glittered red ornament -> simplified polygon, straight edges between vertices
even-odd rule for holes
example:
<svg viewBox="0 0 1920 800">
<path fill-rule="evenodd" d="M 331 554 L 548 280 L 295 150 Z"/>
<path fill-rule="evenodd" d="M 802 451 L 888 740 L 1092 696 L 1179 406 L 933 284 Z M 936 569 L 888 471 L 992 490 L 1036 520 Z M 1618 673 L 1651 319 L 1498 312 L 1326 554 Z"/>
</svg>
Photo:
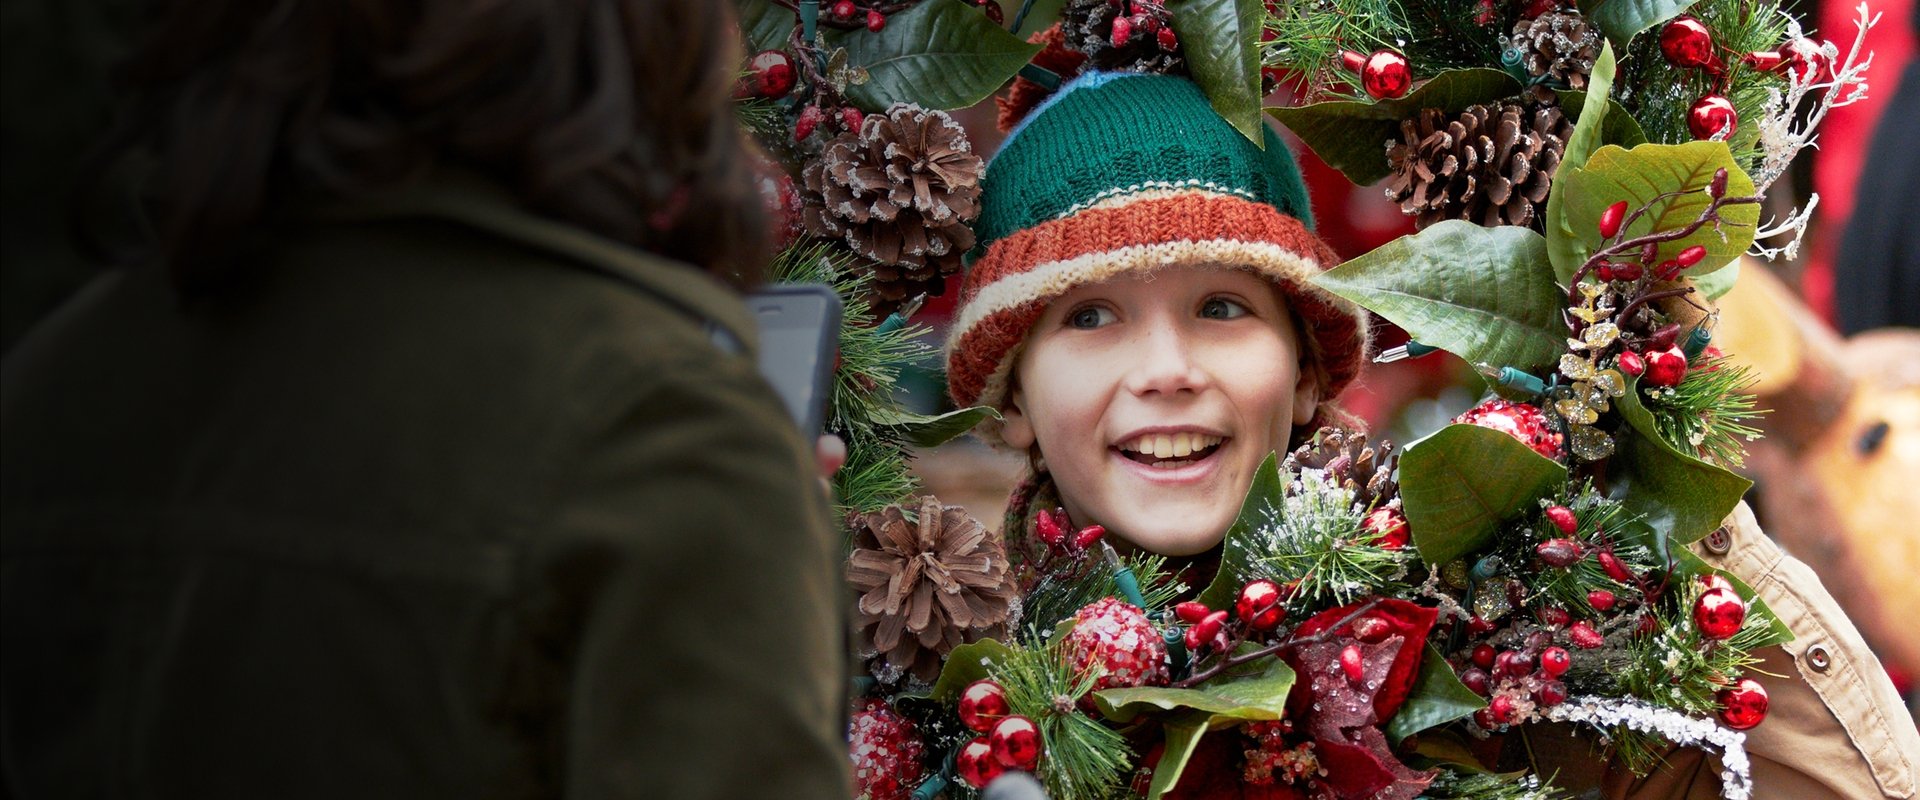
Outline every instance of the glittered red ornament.
<svg viewBox="0 0 1920 800">
<path fill-rule="evenodd" d="M 922 757 L 924 747 L 913 725 L 882 702 L 873 700 L 852 715 L 849 723 L 848 740 L 856 794 L 880 800 L 904 800 L 923 780 L 925 773 Z"/>
<path fill-rule="evenodd" d="M 847 22 L 851 20 L 856 10 L 855 4 L 850 0 L 840 0 L 832 5 L 829 12 L 834 19 L 841 22 Z"/>
<path fill-rule="evenodd" d="M 1566 625 L 1570 620 L 1570 614 L 1564 609 L 1553 606 L 1547 606 L 1539 609 L 1536 613 L 1536 618 L 1544 625 L 1555 627 Z"/>
<path fill-rule="evenodd" d="M 1540 667 L 1543 674 L 1549 678 L 1556 678 L 1565 673 L 1571 667 L 1571 656 L 1569 651 L 1557 646 L 1545 648 L 1541 653 L 1540 660 Z"/>
<path fill-rule="evenodd" d="M 775 99 L 786 96 L 797 83 L 797 73 L 790 56 L 781 50 L 771 49 L 756 53 L 747 63 L 747 73 L 736 86 L 734 95 L 736 99 L 754 98 Z"/>
<path fill-rule="evenodd" d="M 1166 684 L 1168 677 L 1165 645 L 1161 636 L 1139 608 L 1114 598 L 1104 598 L 1081 609 L 1074 617 L 1075 623 L 1065 642 L 1068 658 L 1078 674 L 1098 668 L 1103 673 L 1094 682 L 1094 690 Z"/>
<path fill-rule="evenodd" d="M 1369 96 L 1378 99 L 1396 99 L 1407 94 L 1412 84 L 1411 68 L 1405 56 L 1388 49 L 1374 51 L 1367 59 L 1360 70 L 1362 84 Z"/>
<path fill-rule="evenodd" d="M 1763 722 L 1768 712 L 1769 698 L 1765 687 L 1753 678 L 1743 678 L 1732 686 L 1722 690 L 1716 695 L 1721 707 L 1720 717 L 1730 727 L 1736 730 L 1745 730 L 1753 728 Z"/>
<path fill-rule="evenodd" d="M 958 716 L 965 726 L 978 733 L 985 733 L 1000 719 L 1008 715 L 1010 710 L 1003 687 L 989 679 L 981 679 L 970 684 L 963 689 L 958 701 Z"/>
<path fill-rule="evenodd" d="M 1784 59 L 1783 70 L 1803 84 L 1825 82 L 1832 78 L 1832 59 L 1825 51 L 1821 44 L 1810 38 L 1801 37 L 1788 41 L 1779 50 Z"/>
<path fill-rule="evenodd" d="M 794 131 L 794 140 L 802 141 L 811 136 L 817 127 L 825 118 L 825 113 L 820 107 L 809 105 L 802 109 L 797 116 Z"/>
<path fill-rule="evenodd" d="M 1004 767 L 1030 772 L 1038 765 L 1043 747 L 1043 742 L 1038 726 L 1028 717 L 1016 715 L 1006 717 L 995 724 L 988 738 L 994 759 Z"/>
<path fill-rule="evenodd" d="M 1665 350 L 1645 353 L 1646 367 L 1641 383 L 1655 387 L 1670 387 L 1679 384 L 1687 373 L 1687 357 L 1679 347 L 1675 346 Z"/>
<path fill-rule="evenodd" d="M 1588 603 L 1597 611 L 1605 612 L 1610 610 L 1615 606 L 1617 599 L 1613 592 L 1603 589 L 1595 589 L 1588 592 Z"/>
<path fill-rule="evenodd" d="M 1276 628 L 1284 615 L 1280 604 L 1281 598 L 1278 586 L 1270 580 L 1254 580 L 1245 586 L 1235 604 L 1235 610 L 1240 618 L 1255 630 L 1267 631 Z"/>
<path fill-rule="evenodd" d="M 1723 68 L 1710 29 L 1700 20 L 1691 16 L 1681 16 L 1673 19 L 1662 28 L 1659 39 L 1660 49 L 1666 60 L 1674 66 L 1683 69 L 1705 69 L 1717 73 Z"/>
<path fill-rule="evenodd" d="M 868 31 L 877 33 L 883 30 L 886 24 L 886 16 L 877 10 L 869 10 L 866 19 L 866 27 Z"/>
<path fill-rule="evenodd" d="M 993 748 L 986 737 L 976 737 L 963 745 L 956 755 L 954 764 L 956 775 L 969 786 L 975 789 L 983 789 L 994 779 L 1003 773 L 1006 769 L 994 756 Z"/>
<path fill-rule="evenodd" d="M 1129 17 L 1121 16 L 1113 19 L 1109 37 L 1111 45 L 1115 48 L 1123 48 L 1127 46 L 1132 34 L 1133 23 Z"/>
<path fill-rule="evenodd" d="M 1166 52 L 1175 52 L 1179 47 L 1179 41 L 1176 32 L 1170 27 L 1163 27 L 1156 32 L 1156 41 L 1159 48 Z"/>
<path fill-rule="evenodd" d="M 1693 610 L 1693 617 L 1697 628 L 1704 637 L 1715 640 L 1724 640 L 1730 638 L 1738 632 L 1744 622 L 1747 610 L 1744 602 L 1735 592 L 1725 589 L 1715 588 L 1704 591 L 1696 601 Z"/>
<path fill-rule="evenodd" d="M 1538 453 L 1549 458 L 1559 458 L 1564 436 L 1554 430 L 1544 414 L 1538 407 L 1496 398 L 1479 405 L 1456 417 L 1452 422 L 1477 425 L 1504 432 L 1527 445 Z"/>
<path fill-rule="evenodd" d="M 1391 550 L 1404 549 L 1410 542 L 1410 529 L 1402 512 L 1395 508 L 1382 507 L 1376 509 L 1365 518 L 1364 525 L 1367 531 L 1380 537 L 1376 543 L 1380 548 Z"/>
<path fill-rule="evenodd" d="M 1726 138 L 1731 138 L 1738 126 L 1737 112 L 1729 99 L 1719 94 L 1709 94 L 1702 97 L 1693 105 L 1688 114 L 1688 126 L 1690 132 L 1696 140 L 1704 140 L 1712 138 L 1724 130 Z"/>
</svg>

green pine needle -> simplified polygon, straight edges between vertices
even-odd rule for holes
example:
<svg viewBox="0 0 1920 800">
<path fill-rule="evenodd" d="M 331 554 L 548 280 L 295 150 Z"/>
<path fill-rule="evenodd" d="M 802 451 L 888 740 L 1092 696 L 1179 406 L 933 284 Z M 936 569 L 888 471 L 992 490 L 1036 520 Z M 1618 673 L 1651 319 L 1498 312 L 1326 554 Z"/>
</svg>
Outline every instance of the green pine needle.
<svg viewBox="0 0 1920 800">
<path fill-rule="evenodd" d="M 1289 605 L 1304 602 L 1306 607 L 1342 606 L 1370 594 L 1391 592 L 1406 574 L 1412 550 L 1391 551 L 1378 546 L 1380 535 L 1365 530 L 1363 513 L 1353 507 L 1353 492 L 1312 477 L 1296 479 L 1288 485 L 1281 505 L 1252 535 L 1234 538 L 1225 559 L 1238 575 L 1296 585 Z"/>
<path fill-rule="evenodd" d="M 1004 688 L 1010 710 L 1033 720 L 1041 730 L 1046 746 L 1037 772 L 1051 798 L 1105 798 L 1117 794 L 1132 762 L 1132 753 L 1123 734 L 1082 712 L 1076 702 L 1090 691 L 1099 675 L 1094 671 L 1078 674 L 1067 655 L 1064 636 L 1054 636 L 1051 642 L 1013 647 L 1009 655 L 991 668 L 991 677 Z"/>
<path fill-rule="evenodd" d="M 740 125 L 754 137 L 766 139 L 778 139 L 790 136 L 785 114 L 776 102 L 762 98 L 751 98 L 735 101 L 735 112 Z"/>
<path fill-rule="evenodd" d="M 1037 631 L 1051 631 L 1055 625 L 1070 618 L 1084 607 L 1106 597 L 1120 597 L 1119 590 L 1114 580 L 1118 568 L 1110 561 L 1099 557 L 1097 549 L 1087 560 L 1043 576 L 1024 598 L 1022 615 L 1030 633 Z M 1121 556 L 1121 563 L 1133 572 L 1146 602 L 1143 610 L 1151 616 L 1167 607 L 1187 591 L 1188 587 L 1176 579 L 1165 567 L 1166 557 L 1148 553 Z"/>
<path fill-rule="evenodd" d="M 1756 409 L 1756 400 L 1749 390 L 1757 379 L 1748 366 L 1731 364 L 1725 357 L 1698 361 L 1678 386 L 1654 390 L 1643 393 L 1659 434 L 1670 444 L 1683 452 L 1694 452 L 1704 459 L 1728 467 L 1741 467 L 1746 455 L 1744 443 L 1758 439 L 1761 431 L 1748 424 L 1766 412 Z"/>
<path fill-rule="evenodd" d="M 1470 772 L 1442 764 L 1439 772 L 1420 797 L 1430 800 L 1553 800 L 1568 796 L 1537 775 L 1517 775 L 1509 773 Z"/>
<path fill-rule="evenodd" d="M 1639 519 L 1627 516 L 1622 504 L 1601 495 L 1587 482 L 1563 493 L 1542 506 L 1529 523 L 1533 536 L 1510 537 L 1519 546 L 1507 554 L 1516 563 L 1530 563 L 1535 555 L 1533 548 L 1541 541 L 1565 535 L 1544 516 L 1545 505 L 1561 504 L 1572 510 L 1579 524 L 1572 538 L 1581 543 L 1587 554 L 1568 567 L 1543 566 L 1535 575 L 1529 601 L 1544 597 L 1576 616 L 1590 616 L 1594 613 L 1589 601 L 1590 591 L 1601 589 L 1613 592 L 1621 604 L 1633 601 L 1639 593 L 1635 587 L 1613 580 L 1591 553 L 1598 547 L 1610 547 L 1613 553 L 1632 574 L 1644 574 L 1660 564 L 1646 547 L 1613 540 L 1607 532 L 1620 530 Z"/>
<path fill-rule="evenodd" d="M 1263 45 L 1263 66 L 1280 68 L 1298 76 L 1303 95 L 1309 97 L 1325 92 L 1354 96 L 1360 96 L 1359 76 L 1343 68 L 1339 55 L 1344 49 L 1367 53 L 1382 47 L 1393 47 L 1408 37 L 1399 4 L 1393 0 L 1318 0 L 1271 5 L 1265 26 L 1275 37 Z"/>
</svg>

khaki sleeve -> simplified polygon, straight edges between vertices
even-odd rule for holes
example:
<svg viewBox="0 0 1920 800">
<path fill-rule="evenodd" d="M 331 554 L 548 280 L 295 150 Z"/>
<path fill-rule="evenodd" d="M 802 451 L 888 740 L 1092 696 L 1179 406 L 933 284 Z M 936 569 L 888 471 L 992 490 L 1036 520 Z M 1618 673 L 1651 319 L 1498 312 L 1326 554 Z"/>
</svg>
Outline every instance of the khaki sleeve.
<svg viewBox="0 0 1920 800">
<path fill-rule="evenodd" d="M 1745 580 L 1794 634 L 1794 641 L 1759 652 L 1763 660 L 1750 674 L 1767 687 L 1770 702 L 1768 719 L 1747 733 L 1747 750 L 1751 759 L 1756 799 L 1804 800 L 1816 798 L 1914 798 L 1916 791 L 1916 765 L 1920 763 L 1920 733 L 1877 658 L 1810 568 L 1784 552 L 1759 529 L 1749 508 L 1742 502 L 1722 528 L 1691 546 L 1704 560 Z"/>
<path fill-rule="evenodd" d="M 565 596 L 574 628 L 565 684 L 565 798 L 672 798 L 690 800 L 751 797 L 844 798 L 851 780 L 845 746 L 846 646 L 839 544 L 808 447 L 749 359 L 717 356 L 706 363 L 663 363 L 652 383 L 594 415 L 601 424 L 558 497 L 554 539 L 538 562 L 551 589 Z"/>
</svg>

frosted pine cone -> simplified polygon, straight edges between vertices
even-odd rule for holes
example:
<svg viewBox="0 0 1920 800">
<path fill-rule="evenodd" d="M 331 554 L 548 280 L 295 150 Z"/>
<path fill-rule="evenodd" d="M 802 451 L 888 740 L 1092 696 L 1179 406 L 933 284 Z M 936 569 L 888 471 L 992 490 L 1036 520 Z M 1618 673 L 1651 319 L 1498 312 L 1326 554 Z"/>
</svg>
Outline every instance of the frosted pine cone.
<svg viewBox="0 0 1920 800">
<path fill-rule="evenodd" d="M 1009 619 L 1017 590 L 1008 574 L 1008 562 L 1001 537 L 967 515 L 962 507 L 942 505 L 936 497 L 922 497 L 916 521 L 909 521 L 899 505 L 854 518 L 855 547 L 846 564 L 846 579 L 860 596 L 857 605 L 864 654 L 883 656 L 893 669 L 908 670 L 923 681 L 937 679 L 943 656 L 958 645 L 998 634 Z"/>
</svg>

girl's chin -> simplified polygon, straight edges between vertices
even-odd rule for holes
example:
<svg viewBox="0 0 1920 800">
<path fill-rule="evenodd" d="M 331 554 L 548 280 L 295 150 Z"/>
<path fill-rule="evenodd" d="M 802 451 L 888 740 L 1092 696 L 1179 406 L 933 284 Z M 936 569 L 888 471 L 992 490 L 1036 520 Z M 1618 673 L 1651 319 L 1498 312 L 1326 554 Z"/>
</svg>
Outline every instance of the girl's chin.
<svg viewBox="0 0 1920 800">
<path fill-rule="evenodd" d="M 1203 553 L 1217 546 L 1223 541 L 1225 529 L 1231 525 L 1231 520 L 1217 527 L 1192 528 L 1191 518 L 1178 522 L 1163 520 L 1143 520 L 1133 524 L 1108 526 L 1124 541 L 1141 550 L 1164 556 L 1188 556 Z"/>
</svg>

